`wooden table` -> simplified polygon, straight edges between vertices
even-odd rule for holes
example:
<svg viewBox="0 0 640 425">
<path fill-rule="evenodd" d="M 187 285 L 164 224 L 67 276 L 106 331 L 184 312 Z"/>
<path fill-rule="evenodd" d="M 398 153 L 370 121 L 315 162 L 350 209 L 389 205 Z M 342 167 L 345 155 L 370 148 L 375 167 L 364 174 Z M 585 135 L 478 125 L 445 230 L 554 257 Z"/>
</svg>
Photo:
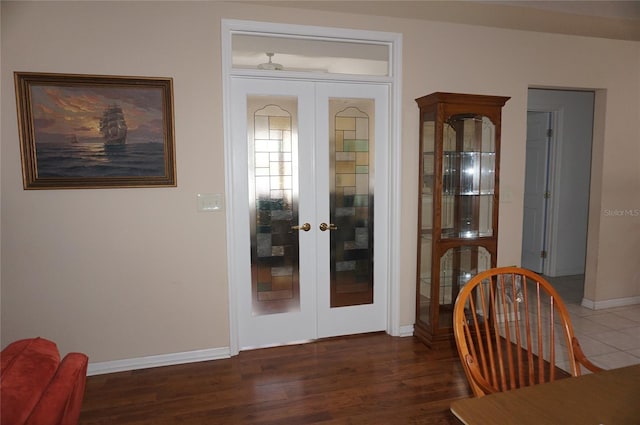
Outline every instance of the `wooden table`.
<svg viewBox="0 0 640 425">
<path fill-rule="evenodd" d="M 451 411 L 465 425 L 611 425 L 640 425 L 640 364 L 581 376 L 563 379 L 552 382 L 489 395 L 483 397 L 458 400 L 452 403 Z"/>
</svg>

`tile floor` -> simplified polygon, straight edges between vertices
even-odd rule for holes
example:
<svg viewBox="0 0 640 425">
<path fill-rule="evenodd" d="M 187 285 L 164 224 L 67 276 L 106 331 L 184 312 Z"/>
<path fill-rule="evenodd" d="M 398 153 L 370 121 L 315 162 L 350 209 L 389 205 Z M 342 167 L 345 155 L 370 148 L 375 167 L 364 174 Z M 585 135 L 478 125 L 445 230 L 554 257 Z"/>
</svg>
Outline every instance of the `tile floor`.
<svg viewBox="0 0 640 425">
<path fill-rule="evenodd" d="M 556 278 L 546 277 L 558 291 L 565 302 L 570 313 L 575 333 L 587 357 L 595 364 L 605 369 L 616 368 L 634 364 L 640 364 L 640 305 L 636 305 L 597 310 L 592 310 L 581 306 L 583 294 L 584 275 L 557 277 Z"/>
</svg>

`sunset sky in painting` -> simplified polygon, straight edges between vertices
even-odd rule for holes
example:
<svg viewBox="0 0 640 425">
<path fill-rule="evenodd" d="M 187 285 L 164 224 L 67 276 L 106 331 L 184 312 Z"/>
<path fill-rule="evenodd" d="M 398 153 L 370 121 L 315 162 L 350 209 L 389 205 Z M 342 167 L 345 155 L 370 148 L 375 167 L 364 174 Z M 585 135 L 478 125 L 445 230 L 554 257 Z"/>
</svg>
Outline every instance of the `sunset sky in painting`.
<svg viewBox="0 0 640 425">
<path fill-rule="evenodd" d="M 31 104 L 33 116 L 35 143 L 62 143 L 75 136 L 81 143 L 102 142 L 102 136 L 99 130 L 100 120 L 106 107 L 112 104 L 118 104 L 123 110 L 128 129 L 127 143 L 163 142 L 162 89 L 153 87 L 110 87 L 83 86 L 73 87 L 58 85 L 32 85 L 31 90 Z"/>
</svg>

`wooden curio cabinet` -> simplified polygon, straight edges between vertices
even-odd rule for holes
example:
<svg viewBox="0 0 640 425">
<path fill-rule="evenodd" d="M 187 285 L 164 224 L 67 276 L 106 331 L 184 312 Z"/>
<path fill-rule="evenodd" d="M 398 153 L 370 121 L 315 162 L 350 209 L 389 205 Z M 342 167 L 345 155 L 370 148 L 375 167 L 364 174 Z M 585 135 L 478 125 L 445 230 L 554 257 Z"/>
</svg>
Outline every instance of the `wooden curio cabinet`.
<svg viewBox="0 0 640 425">
<path fill-rule="evenodd" d="M 461 287 L 476 273 L 496 266 L 498 231 L 498 210 L 501 110 L 509 97 L 445 93 L 438 92 L 416 99 L 420 112 L 420 150 L 417 263 L 417 302 L 414 335 L 432 348 L 441 343 L 451 344 L 452 339 L 452 316 L 453 306 Z"/>
</svg>

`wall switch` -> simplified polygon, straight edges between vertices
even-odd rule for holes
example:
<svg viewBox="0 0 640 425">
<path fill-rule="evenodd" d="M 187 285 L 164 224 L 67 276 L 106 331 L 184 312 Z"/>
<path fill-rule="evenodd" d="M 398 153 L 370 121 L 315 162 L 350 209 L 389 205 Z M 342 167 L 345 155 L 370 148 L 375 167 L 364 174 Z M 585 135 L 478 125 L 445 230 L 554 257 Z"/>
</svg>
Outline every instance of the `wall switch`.
<svg viewBox="0 0 640 425">
<path fill-rule="evenodd" d="M 197 208 L 199 212 L 223 211 L 223 199 L 222 194 L 197 194 Z"/>
</svg>

